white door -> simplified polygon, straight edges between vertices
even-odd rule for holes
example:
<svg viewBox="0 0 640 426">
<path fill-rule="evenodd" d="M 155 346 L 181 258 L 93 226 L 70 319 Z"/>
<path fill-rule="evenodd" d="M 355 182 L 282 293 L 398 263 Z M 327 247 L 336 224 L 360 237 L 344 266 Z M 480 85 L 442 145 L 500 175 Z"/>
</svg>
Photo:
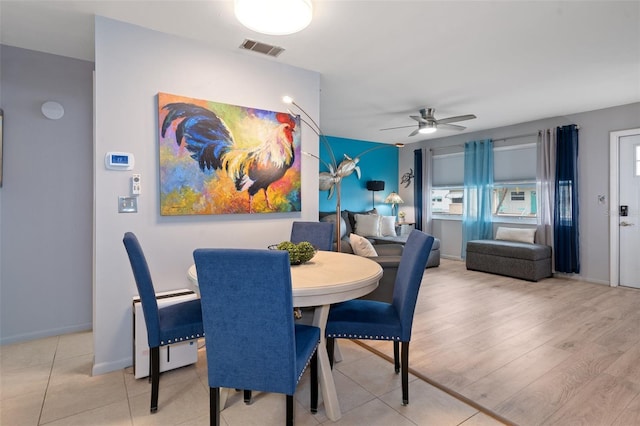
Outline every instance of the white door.
<svg viewBox="0 0 640 426">
<path fill-rule="evenodd" d="M 620 257 L 619 268 L 619 285 L 640 288 L 640 156 L 640 134 L 619 137 L 619 201 L 618 205 L 619 237 L 619 253 Z"/>
<path fill-rule="evenodd" d="M 640 253 L 640 175 L 640 162 L 640 154 L 638 146 L 640 145 L 640 128 L 626 130 L 614 131 L 610 132 L 610 201 L 609 206 L 610 242 L 609 246 L 610 254 L 610 286 L 622 285 L 630 287 L 640 288 L 640 263 L 638 253 Z M 626 206 L 626 216 L 621 215 L 620 206 Z"/>
</svg>

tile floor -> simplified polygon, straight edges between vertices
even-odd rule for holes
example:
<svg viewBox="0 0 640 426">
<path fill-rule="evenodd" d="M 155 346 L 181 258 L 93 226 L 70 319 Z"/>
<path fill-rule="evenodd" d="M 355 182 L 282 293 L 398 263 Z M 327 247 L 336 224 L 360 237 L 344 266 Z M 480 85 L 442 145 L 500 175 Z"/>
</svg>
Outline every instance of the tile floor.
<svg viewBox="0 0 640 426">
<path fill-rule="evenodd" d="M 90 375 L 92 363 L 92 332 L 86 332 L 41 339 L 29 342 L 0 346 L 0 424 L 4 426 L 59 425 L 209 425 L 206 355 L 204 348 L 200 350 L 197 364 L 163 373 L 160 383 L 159 411 L 153 415 L 149 414 L 150 385 L 146 379 L 135 379 L 131 368 L 94 377 Z M 401 407 L 400 376 L 396 375 L 390 363 L 356 344 L 348 341 L 340 341 L 343 361 L 335 365 L 334 374 L 343 416 L 338 422 L 333 422 L 326 417 L 321 400 L 316 416 L 309 413 L 308 375 L 304 376 L 296 393 L 296 424 L 301 425 L 433 425 L 494 426 L 502 424 L 415 377 L 410 378 L 410 405 Z M 231 426 L 242 425 L 280 425 L 284 423 L 285 400 L 283 395 L 254 392 L 253 404 L 247 407 L 243 402 L 241 393 L 232 392 L 221 416 L 223 425 Z"/>
</svg>

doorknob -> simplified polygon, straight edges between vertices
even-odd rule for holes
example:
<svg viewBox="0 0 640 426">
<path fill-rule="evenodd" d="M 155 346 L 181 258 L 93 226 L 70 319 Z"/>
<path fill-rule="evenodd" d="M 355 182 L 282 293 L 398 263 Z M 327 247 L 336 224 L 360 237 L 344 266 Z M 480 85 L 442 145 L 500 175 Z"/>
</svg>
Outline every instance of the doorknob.
<svg viewBox="0 0 640 426">
<path fill-rule="evenodd" d="M 632 223 L 630 223 L 623 221 L 618 225 L 625 227 L 630 226 L 634 226 L 634 224 Z"/>
</svg>

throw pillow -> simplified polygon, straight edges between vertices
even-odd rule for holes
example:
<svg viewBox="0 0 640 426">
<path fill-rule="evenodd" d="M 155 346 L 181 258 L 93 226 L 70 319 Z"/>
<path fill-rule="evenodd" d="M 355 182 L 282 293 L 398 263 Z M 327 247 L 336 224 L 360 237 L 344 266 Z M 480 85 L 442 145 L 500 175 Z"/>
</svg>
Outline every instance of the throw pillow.
<svg viewBox="0 0 640 426">
<path fill-rule="evenodd" d="M 353 228 L 350 222 L 348 212 L 343 210 L 341 213 L 341 216 L 342 218 L 345 222 L 345 228 L 346 232 L 345 236 L 347 236 L 347 237 L 353 232 Z"/>
<path fill-rule="evenodd" d="M 356 221 L 355 226 L 355 233 L 361 236 L 380 236 L 379 229 L 379 216 L 372 214 L 356 214 L 355 217 Z"/>
<path fill-rule="evenodd" d="M 522 228 L 518 228 L 498 227 L 495 239 L 498 240 L 504 240 L 509 241 L 530 243 L 534 243 L 535 233 L 535 229 Z"/>
<path fill-rule="evenodd" d="M 330 214 L 322 217 L 320 220 L 322 222 L 333 222 L 335 227 L 336 219 L 336 214 L 334 213 L 335 214 Z M 345 220 L 341 217 L 340 232 L 340 238 L 343 238 L 346 234 L 347 236 L 347 229 Z"/>
<path fill-rule="evenodd" d="M 360 256 L 371 257 L 377 257 L 378 255 L 375 249 L 369 240 L 356 234 L 351 233 L 349 238 L 352 248 L 355 254 Z"/>
<path fill-rule="evenodd" d="M 347 220 L 352 230 L 352 232 L 355 232 L 355 215 L 358 214 L 377 214 L 377 212 L 376 208 L 374 208 L 368 211 L 356 212 L 355 212 L 347 210 L 344 210 L 344 212 L 347 216 Z"/>
<path fill-rule="evenodd" d="M 380 216 L 380 227 L 379 225 L 380 236 L 384 237 L 388 236 L 397 237 L 396 231 L 395 224 L 395 216 Z"/>
</svg>

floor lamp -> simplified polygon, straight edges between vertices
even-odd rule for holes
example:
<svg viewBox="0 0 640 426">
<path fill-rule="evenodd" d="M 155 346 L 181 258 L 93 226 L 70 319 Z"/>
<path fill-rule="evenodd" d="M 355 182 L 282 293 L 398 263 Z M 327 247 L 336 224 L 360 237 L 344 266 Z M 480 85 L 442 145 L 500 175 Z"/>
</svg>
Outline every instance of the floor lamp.
<svg viewBox="0 0 640 426">
<path fill-rule="evenodd" d="M 372 209 L 376 208 L 375 207 L 375 199 L 374 201 L 375 192 L 384 190 L 385 186 L 385 182 L 376 180 L 366 181 L 366 186 L 367 190 L 372 191 Z"/>
<path fill-rule="evenodd" d="M 360 178 L 360 169 L 357 165 L 363 155 L 375 150 L 392 147 L 400 148 L 405 145 L 401 143 L 397 143 L 393 145 L 381 144 L 372 148 L 366 149 L 353 159 L 344 153 L 344 159 L 338 164 L 331 147 L 320 127 L 304 109 L 294 102 L 293 98 L 285 95 L 282 99 L 285 104 L 292 105 L 305 116 L 301 117 L 289 109 L 290 114 L 296 116 L 314 132 L 325 145 L 330 158 L 329 162 L 326 162 L 317 155 L 304 151 L 301 153 L 315 158 L 323 164 L 328 170 L 319 173 L 319 191 L 329 191 L 328 199 L 331 198 L 334 192 L 336 193 L 336 250 L 341 253 L 341 180 L 349 176 L 355 172 L 359 180 Z"/>
</svg>

